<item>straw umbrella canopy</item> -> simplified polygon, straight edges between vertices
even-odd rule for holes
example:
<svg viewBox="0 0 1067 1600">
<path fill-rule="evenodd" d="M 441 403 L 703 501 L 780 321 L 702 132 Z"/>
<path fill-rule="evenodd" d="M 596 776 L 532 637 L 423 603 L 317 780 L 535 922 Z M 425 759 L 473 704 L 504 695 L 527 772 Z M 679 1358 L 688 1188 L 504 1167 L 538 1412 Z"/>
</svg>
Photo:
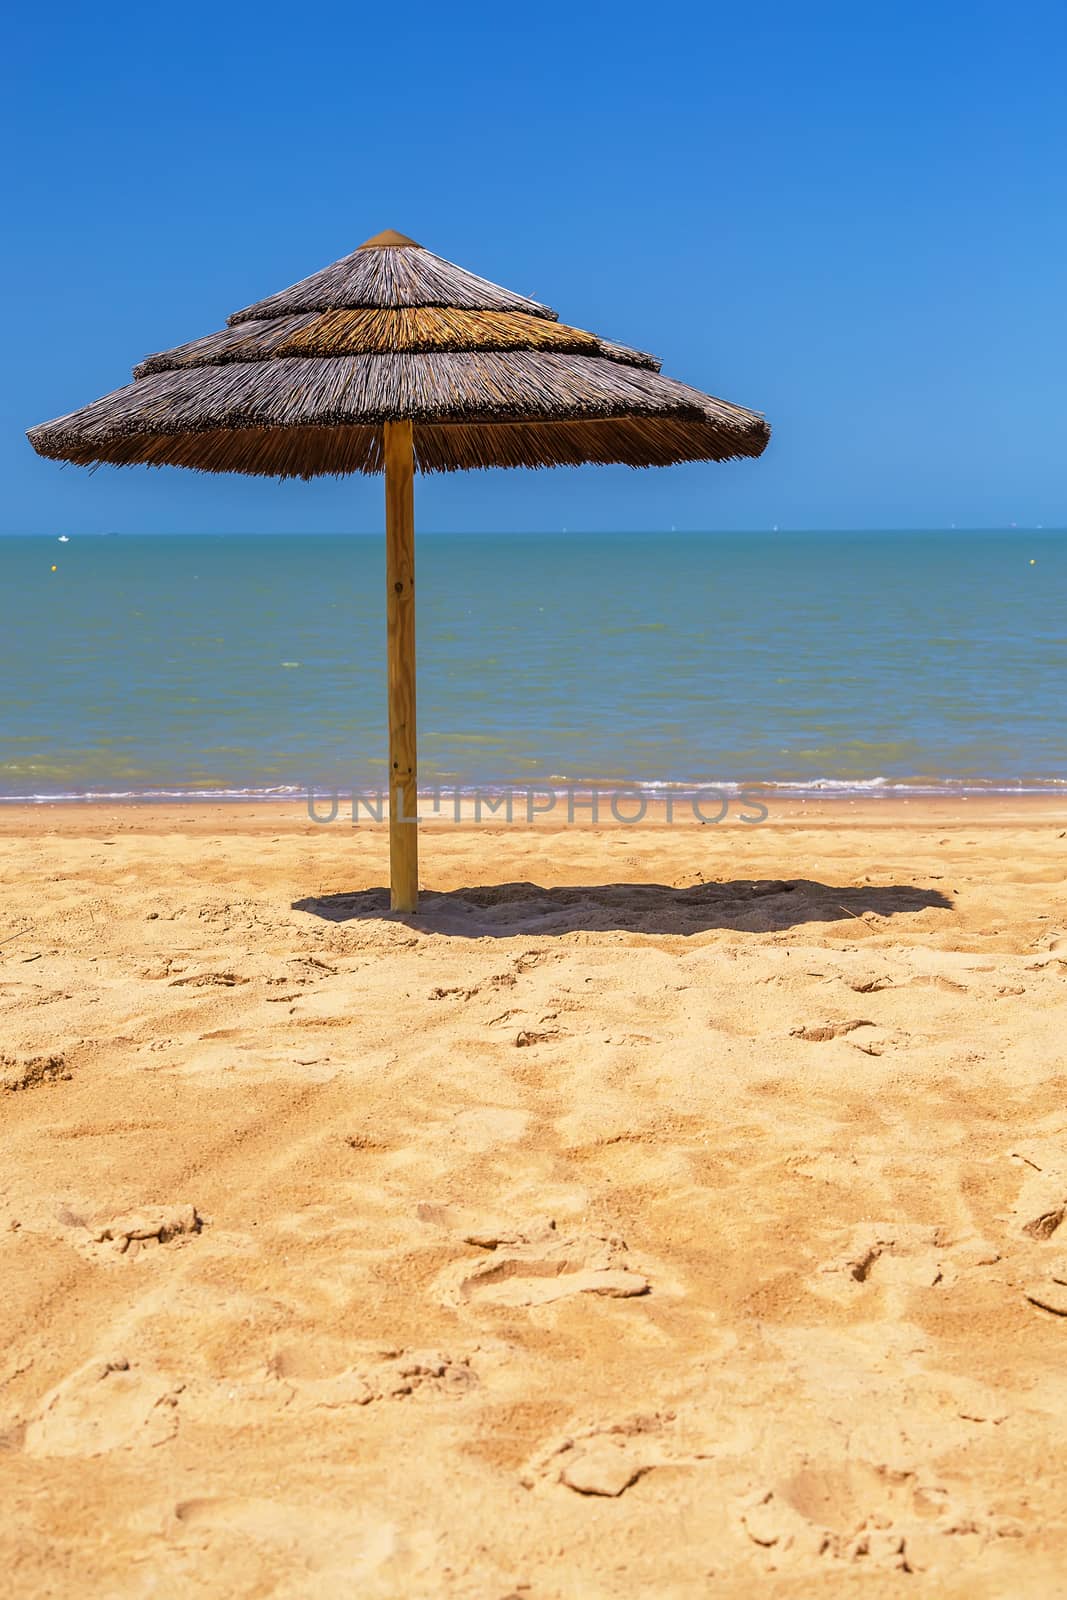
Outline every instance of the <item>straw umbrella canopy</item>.
<svg viewBox="0 0 1067 1600">
<path fill-rule="evenodd" d="M 385 473 L 390 799 L 391 904 L 395 910 L 416 910 L 417 878 L 413 473 L 477 468 L 622 463 L 637 467 L 760 456 L 771 432 L 763 417 L 661 375 L 656 358 L 562 323 L 551 308 L 482 279 L 389 229 L 323 270 L 230 316 L 226 329 L 143 360 L 130 384 L 77 411 L 31 429 L 28 436 L 39 455 L 80 465 L 143 464 L 305 479 L 324 474 Z"/>
</svg>

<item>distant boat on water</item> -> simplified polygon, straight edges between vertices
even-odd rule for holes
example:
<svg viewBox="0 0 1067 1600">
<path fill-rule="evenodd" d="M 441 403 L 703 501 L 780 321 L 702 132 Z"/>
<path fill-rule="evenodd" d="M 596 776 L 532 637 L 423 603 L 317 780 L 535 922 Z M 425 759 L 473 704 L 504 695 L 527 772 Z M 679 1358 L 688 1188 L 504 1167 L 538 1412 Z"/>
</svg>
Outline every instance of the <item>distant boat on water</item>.
<svg viewBox="0 0 1067 1600">
<path fill-rule="evenodd" d="M 69 542 L 69 537 L 65 535 L 59 535 L 58 538 L 58 542 L 65 543 Z"/>
</svg>

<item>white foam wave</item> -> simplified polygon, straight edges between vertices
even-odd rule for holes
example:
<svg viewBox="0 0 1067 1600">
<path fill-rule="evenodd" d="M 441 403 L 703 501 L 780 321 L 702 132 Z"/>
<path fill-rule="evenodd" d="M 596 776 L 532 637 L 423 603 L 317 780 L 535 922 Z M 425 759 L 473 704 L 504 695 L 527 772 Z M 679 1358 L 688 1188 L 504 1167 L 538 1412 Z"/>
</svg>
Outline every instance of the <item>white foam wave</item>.
<svg viewBox="0 0 1067 1600">
<path fill-rule="evenodd" d="M 768 797 L 780 794 L 795 797 L 898 795 L 921 797 L 984 795 L 995 796 L 1061 794 L 1067 789 L 1067 777 L 1013 779 L 991 778 L 889 779 L 885 777 L 738 781 L 721 779 L 681 780 L 569 780 L 558 774 L 543 783 L 449 783 L 420 787 L 420 797 L 430 801 L 436 793 L 442 797 L 515 794 L 589 795 L 593 789 L 606 800 L 613 794 L 640 793 L 650 798 L 707 794 L 716 790 L 728 794 L 746 793 Z M 283 785 L 202 789 L 156 788 L 113 790 L 65 790 L 45 793 L 0 794 L 0 804 L 242 802 L 294 801 L 310 797 L 324 803 L 336 794 L 342 802 L 355 795 L 375 795 L 379 788 L 374 782 L 363 785 Z"/>
</svg>

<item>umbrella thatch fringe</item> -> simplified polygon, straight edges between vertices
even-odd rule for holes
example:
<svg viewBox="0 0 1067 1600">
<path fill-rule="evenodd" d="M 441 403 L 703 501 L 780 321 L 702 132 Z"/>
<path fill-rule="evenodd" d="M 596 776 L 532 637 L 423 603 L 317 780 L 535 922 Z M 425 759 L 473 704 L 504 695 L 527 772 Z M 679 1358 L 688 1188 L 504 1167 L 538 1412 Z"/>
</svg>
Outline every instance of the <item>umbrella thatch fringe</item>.
<svg viewBox="0 0 1067 1600">
<path fill-rule="evenodd" d="M 270 361 L 165 371 L 145 377 L 79 411 L 32 431 L 31 440 L 43 454 L 64 454 L 83 445 L 102 446 L 127 434 L 194 432 L 267 426 L 379 424 L 400 418 L 423 422 L 540 419 L 575 420 L 588 417 L 675 415 L 710 419 L 721 427 L 747 432 L 759 417 L 656 373 L 597 357 L 559 352 L 512 351 L 467 353 L 443 352 L 431 357 L 408 353 L 320 358 L 277 357 Z"/>
<path fill-rule="evenodd" d="M 489 351 L 529 349 L 600 354 L 619 363 L 659 370 L 659 361 L 647 354 L 607 341 L 585 331 L 524 313 L 414 307 L 386 309 L 380 308 L 311 313 L 241 323 L 166 352 L 151 355 L 134 369 L 135 379 L 178 368 L 269 359 L 277 355 L 333 356 L 337 355 L 405 351 L 415 353 Z"/>
<path fill-rule="evenodd" d="M 417 424 L 414 429 L 416 468 L 423 474 L 487 468 L 542 468 L 565 465 L 622 463 L 635 468 L 670 465 L 682 461 L 720 461 L 760 456 L 770 435 L 767 424 L 757 417 L 746 432 L 703 419 L 642 416 L 593 420 L 534 422 L 472 421 L 460 424 Z M 242 474 L 309 480 L 317 476 L 381 473 L 384 463 L 382 428 L 362 426 L 294 427 L 290 426 L 175 434 L 127 435 L 105 445 L 69 449 L 60 458 L 92 467 L 100 464 L 178 466 L 211 473 L 233 472 L 235 459 Z"/>
<path fill-rule="evenodd" d="M 296 284 L 230 316 L 229 325 L 307 311 L 376 307 L 433 306 L 522 312 L 555 321 L 555 311 L 471 273 L 421 247 L 363 247 Z"/>
</svg>

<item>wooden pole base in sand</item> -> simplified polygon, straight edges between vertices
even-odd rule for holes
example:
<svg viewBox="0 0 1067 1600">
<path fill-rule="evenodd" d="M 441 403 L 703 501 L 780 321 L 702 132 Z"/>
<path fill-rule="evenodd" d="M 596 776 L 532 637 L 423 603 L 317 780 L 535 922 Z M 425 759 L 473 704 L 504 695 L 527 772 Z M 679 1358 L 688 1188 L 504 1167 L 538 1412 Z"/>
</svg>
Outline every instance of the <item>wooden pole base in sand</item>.
<svg viewBox="0 0 1067 1600">
<path fill-rule="evenodd" d="M 390 902 L 392 911 L 413 912 L 417 910 L 418 884 L 416 706 L 415 615 L 414 572 L 413 433 L 411 421 L 384 424 L 386 520 L 387 638 L 389 761 Z"/>
</svg>

